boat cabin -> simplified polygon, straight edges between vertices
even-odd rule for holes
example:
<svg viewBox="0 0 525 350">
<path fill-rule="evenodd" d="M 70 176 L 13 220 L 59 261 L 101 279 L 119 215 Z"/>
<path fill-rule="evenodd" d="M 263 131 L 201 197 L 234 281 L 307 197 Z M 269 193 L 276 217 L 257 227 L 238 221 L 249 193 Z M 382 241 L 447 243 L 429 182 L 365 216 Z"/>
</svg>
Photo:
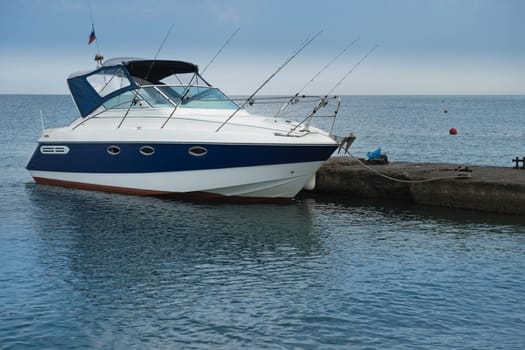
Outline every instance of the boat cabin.
<svg viewBox="0 0 525 350">
<path fill-rule="evenodd" d="M 68 85 L 81 116 L 85 117 L 99 108 L 103 110 L 113 109 L 150 108 L 188 108 L 237 109 L 238 105 L 217 88 L 211 86 L 198 72 L 198 66 L 188 62 L 169 60 L 149 60 L 130 58 L 116 58 L 107 61 L 95 71 L 72 74 L 68 79 Z"/>
</svg>

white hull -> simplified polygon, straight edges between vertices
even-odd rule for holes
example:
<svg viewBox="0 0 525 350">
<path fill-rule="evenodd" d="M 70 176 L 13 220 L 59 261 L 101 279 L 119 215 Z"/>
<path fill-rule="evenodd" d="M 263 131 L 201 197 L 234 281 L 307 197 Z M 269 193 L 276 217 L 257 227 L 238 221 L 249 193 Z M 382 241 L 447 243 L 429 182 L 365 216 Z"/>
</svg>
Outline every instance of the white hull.
<svg viewBox="0 0 525 350">
<path fill-rule="evenodd" d="M 274 116 L 253 115 L 237 104 L 218 89 L 211 86 L 199 73 L 196 65 L 184 61 L 117 58 L 106 62 L 92 71 L 72 74 L 67 81 L 80 116 L 67 127 L 45 129 L 27 167 L 36 182 L 85 189 L 144 195 L 179 194 L 267 199 L 292 198 L 304 187 L 311 188 L 315 187 L 315 173 L 338 146 L 343 146 L 344 142 L 330 134 L 309 124 L 318 109 L 327 106 L 327 96 L 313 99 L 314 111 L 298 122 Z M 332 114 L 319 117 L 336 119 L 340 101 L 336 101 L 336 109 Z M 178 83 L 170 84 L 175 76 Z"/>
<path fill-rule="evenodd" d="M 215 196 L 262 198 L 293 198 L 307 183 L 324 162 L 323 161 L 312 162 L 220 169 L 171 172 L 143 173 L 124 174 L 120 173 L 77 173 L 69 172 L 31 171 L 31 175 L 38 182 L 73 187 L 124 193 L 150 195 L 203 193 Z"/>
</svg>

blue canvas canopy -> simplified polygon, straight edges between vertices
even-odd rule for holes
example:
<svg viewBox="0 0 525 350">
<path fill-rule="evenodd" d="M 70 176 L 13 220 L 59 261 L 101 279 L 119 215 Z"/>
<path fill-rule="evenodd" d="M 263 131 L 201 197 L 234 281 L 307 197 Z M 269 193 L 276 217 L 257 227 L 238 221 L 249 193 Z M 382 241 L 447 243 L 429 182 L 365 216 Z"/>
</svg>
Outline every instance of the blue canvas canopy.
<svg viewBox="0 0 525 350">
<path fill-rule="evenodd" d="M 104 103 L 112 98 L 125 92 L 140 88 L 139 84 L 152 84 L 156 85 L 161 84 L 161 80 L 167 77 L 175 74 L 194 73 L 198 74 L 198 67 L 191 63 L 182 61 L 162 60 L 151 60 L 135 59 L 118 58 L 107 61 L 102 67 L 90 72 L 71 75 L 67 80 L 70 91 L 82 117 L 85 117 Z"/>
<path fill-rule="evenodd" d="M 91 72 L 83 74 L 70 76 L 67 80 L 69 88 L 79 111 L 82 117 L 87 116 L 97 108 L 110 99 L 124 92 L 136 89 L 139 87 L 130 76 L 123 65 L 107 67 L 104 66 Z"/>
</svg>

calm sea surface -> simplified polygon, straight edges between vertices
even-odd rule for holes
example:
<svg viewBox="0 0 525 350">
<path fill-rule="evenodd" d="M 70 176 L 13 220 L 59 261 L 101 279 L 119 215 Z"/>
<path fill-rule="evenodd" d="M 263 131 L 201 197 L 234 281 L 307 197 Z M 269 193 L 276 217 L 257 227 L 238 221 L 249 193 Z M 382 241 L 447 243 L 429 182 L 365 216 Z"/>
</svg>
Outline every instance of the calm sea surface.
<svg viewBox="0 0 525 350">
<path fill-rule="evenodd" d="M 0 349 L 90 348 L 181 349 L 517 349 L 525 349 L 525 218 L 344 198 L 313 197 L 306 193 L 288 205 L 257 204 L 251 205 L 224 204 L 117 195 L 35 185 L 24 168 L 41 132 L 39 111 L 43 110 L 46 126 L 60 126 L 73 119 L 75 112 L 69 96 L 0 96 L 0 201 Z M 391 160 L 444 162 L 512 166 L 511 158 L 525 155 L 525 96 L 444 96 L 390 97 L 345 97 L 336 128 L 338 134 L 354 132 L 358 138 L 351 150 L 359 157 L 380 146 Z M 458 136 L 447 135 L 450 127 L 458 128 Z"/>
</svg>

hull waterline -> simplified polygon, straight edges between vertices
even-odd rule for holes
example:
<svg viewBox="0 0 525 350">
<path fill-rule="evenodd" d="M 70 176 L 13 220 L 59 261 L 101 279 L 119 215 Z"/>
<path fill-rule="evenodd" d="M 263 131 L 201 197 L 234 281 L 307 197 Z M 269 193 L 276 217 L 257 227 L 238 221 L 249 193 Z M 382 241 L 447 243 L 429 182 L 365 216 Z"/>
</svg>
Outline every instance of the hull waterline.
<svg viewBox="0 0 525 350">
<path fill-rule="evenodd" d="M 124 173 L 83 173 L 36 171 L 30 171 L 36 183 L 74 188 L 137 195 L 149 195 L 153 196 L 168 195 L 178 195 L 186 197 L 203 198 L 218 198 L 223 197 L 253 199 L 291 199 L 301 190 L 323 163 L 323 161 L 299 163 L 220 169 L 171 172 L 141 173 L 130 174 Z"/>
</svg>

